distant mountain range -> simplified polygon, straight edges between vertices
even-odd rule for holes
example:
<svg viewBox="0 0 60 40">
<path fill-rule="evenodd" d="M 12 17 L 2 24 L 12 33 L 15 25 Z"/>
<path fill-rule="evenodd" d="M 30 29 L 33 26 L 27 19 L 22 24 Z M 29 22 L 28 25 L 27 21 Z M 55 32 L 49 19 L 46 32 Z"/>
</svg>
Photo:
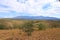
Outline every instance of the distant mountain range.
<svg viewBox="0 0 60 40">
<path fill-rule="evenodd" d="M 40 16 L 18 16 L 11 19 L 17 19 L 28 20 L 60 20 L 59 18 L 52 17 L 48 17 Z"/>
</svg>

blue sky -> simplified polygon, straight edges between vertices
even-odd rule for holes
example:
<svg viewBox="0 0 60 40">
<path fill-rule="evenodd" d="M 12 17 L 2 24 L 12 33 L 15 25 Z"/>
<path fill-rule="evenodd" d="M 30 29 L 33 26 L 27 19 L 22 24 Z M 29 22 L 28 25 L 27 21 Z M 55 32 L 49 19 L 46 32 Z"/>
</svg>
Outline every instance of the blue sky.
<svg viewBox="0 0 60 40">
<path fill-rule="evenodd" d="M 57 0 L 0 0 L 0 19 L 1 17 L 5 18 L 9 18 L 17 16 L 44 16 L 55 17 L 60 18 L 60 2 Z"/>
</svg>

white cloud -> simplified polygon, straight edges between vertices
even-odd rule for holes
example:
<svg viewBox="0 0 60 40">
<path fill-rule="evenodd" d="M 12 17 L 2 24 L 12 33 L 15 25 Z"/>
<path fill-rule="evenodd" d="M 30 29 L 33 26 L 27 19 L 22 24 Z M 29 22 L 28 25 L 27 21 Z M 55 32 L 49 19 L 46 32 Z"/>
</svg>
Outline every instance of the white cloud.
<svg viewBox="0 0 60 40">
<path fill-rule="evenodd" d="M 0 8 L 0 12 L 4 12 L 8 11 L 8 13 L 10 9 L 11 10 L 15 11 L 19 13 L 21 12 L 24 13 L 25 12 L 35 16 L 43 15 L 46 16 L 51 16 L 52 15 L 53 16 L 55 14 L 60 14 L 60 2 L 58 2 L 55 0 L 26 0 L 28 1 L 23 0 L 21 3 L 21 1 L 17 2 L 17 0 L 0 0 L 0 4 L 3 4 L 9 6 L 11 8 Z M 47 10 L 46 10 L 42 8 L 44 5 L 48 5 L 46 4 L 51 4 L 49 5 Z M 23 4 L 23 2 L 24 2 L 24 3 Z M 47 7 L 46 7 L 46 8 L 47 8 Z"/>
</svg>

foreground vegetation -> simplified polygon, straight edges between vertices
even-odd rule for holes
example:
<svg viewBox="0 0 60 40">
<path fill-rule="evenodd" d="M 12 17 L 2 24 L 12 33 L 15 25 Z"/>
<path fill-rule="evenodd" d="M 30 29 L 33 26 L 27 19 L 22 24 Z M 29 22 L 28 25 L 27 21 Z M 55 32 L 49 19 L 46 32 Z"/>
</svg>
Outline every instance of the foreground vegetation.
<svg viewBox="0 0 60 40">
<path fill-rule="evenodd" d="M 60 34 L 59 33 L 60 33 L 59 29 L 60 30 L 60 21 L 57 21 L 55 20 L 55 21 L 52 21 L 52 20 L 12 20 L 12 19 L 0 19 L 0 32 L 2 34 L 2 36 L 0 36 L 0 38 L 1 40 L 44 40 L 45 39 L 45 40 L 60 40 L 59 38 L 60 36 L 59 36 Z M 5 36 L 9 36 L 6 38 L 4 39 Z M 22 39 L 22 37 L 26 38 L 26 39 Z M 52 38 L 50 38 L 50 36 L 52 36 Z M 51 33 L 50 35 L 49 33 Z M 45 36 L 47 37 L 45 38 Z M 47 38 L 49 36 L 49 38 Z M 39 35 L 41 35 L 39 36 Z M 5 35 L 6 34 L 6 35 Z M 5 36 L 4 35 L 5 35 Z M 40 36 L 41 36 L 41 37 Z M 36 37 L 36 38 L 35 38 Z M 33 39 L 34 38 L 34 39 Z"/>
<path fill-rule="evenodd" d="M 33 31 L 31 34 L 31 36 L 27 36 L 27 33 L 23 32 L 23 31 L 18 29 L 8 30 L 0 30 L 0 40 L 60 40 L 60 28 L 55 28 L 51 29 L 43 30 L 37 31 Z"/>
</svg>

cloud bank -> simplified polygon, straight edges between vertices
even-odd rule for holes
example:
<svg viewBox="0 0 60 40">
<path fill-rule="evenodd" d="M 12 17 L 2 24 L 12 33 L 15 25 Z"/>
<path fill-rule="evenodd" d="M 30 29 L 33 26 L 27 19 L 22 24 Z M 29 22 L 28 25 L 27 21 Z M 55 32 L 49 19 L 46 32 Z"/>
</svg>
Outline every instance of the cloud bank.
<svg viewBox="0 0 60 40">
<path fill-rule="evenodd" d="M 59 14 L 60 16 L 60 2 L 57 0 L 0 0 L 0 16 L 2 13 L 5 14 L 3 13 L 10 14 L 11 17 L 11 15 L 14 16 L 19 16 L 17 15 L 23 16 L 21 15 L 26 16 L 47 16 L 56 17 L 60 18 Z M 5 16 L 7 16 L 6 14 Z M 13 15 L 14 14 L 16 15 Z"/>
</svg>

